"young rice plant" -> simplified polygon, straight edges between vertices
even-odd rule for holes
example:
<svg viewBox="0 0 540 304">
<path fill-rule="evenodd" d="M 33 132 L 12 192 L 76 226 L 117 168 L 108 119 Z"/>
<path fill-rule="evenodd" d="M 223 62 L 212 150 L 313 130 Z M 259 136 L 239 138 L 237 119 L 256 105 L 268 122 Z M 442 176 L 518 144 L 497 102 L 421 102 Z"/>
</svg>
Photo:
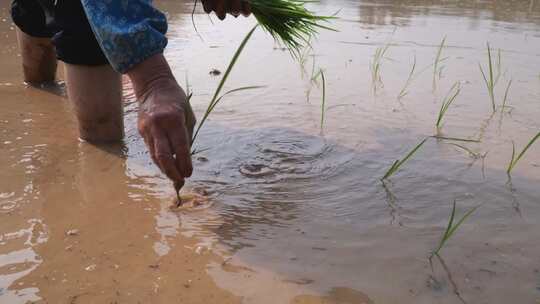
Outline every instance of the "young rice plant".
<svg viewBox="0 0 540 304">
<path fill-rule="evenodd" d="M 325 117 L 326 107 L 326 82 L 323 70 L 321 68 L 320 70 L 320 74 L 322 82 L 322 93 L 321 112 L 321 118 L 320 123 L 321 133 L 323 130 Z"/>
<path fill-rule="evenodd" d="M 512 155 L 511 160 L 507 169 L 507 173 L 510 174 L 512 170 L 527 151 L 534 143 L 539 137 L 540 139 L 540 131 L 537 135 L 532 138 L 521 152 L 516 158 L 515 144 L 513 143 Z"/>
<path fill-rule="evenodd" d="M 494 62 L 491 53 L 491 48 L 489 42 L 487 44 L 488 64 L 487 75 L 482 66 L 479 62 L 479 67 L 488 91 L 489 96 L 491 101 L 493 113 L 496 111 L 495 88 L 501 74 L 501 53 L 500 49 L 498 53 L 497 66 L 497 71 L 495 75 Z"/>
<path fill-rule="evenodd" d="M 425 138 L 412 150 L 402 159 L 401 160 L 399 159 L 394 162 L 390 168 L 381 179 L 383 181 L 387 179 L 393 175 L 394 173 L 398 171 L 400 167 L 418 151 L 427 140 L 429 138 Z"/>
<path fill-rule="evenodd" d="M 225 96 L 236 92 L 253 89 L 261 88 L 264 86 L 248 86 L 234 89 L 228 91 L 221 95 L 220 94 L 222 90 L 224 85 L 228 78 L 241 53 L 257 27 L 257 25 L 250 30 L 241 43 L 232 58 L 215 92 L 200 122 L 195 131 L 191 140 L 191 146 L 193 146 L 201 129 L 204 125 L 209 116 L 218 104 Z"/>
<path fill-rule="evenodd" d="M 450 106 L 454 101 L 459 94 L 461 90 L 460 82 L 456 82 L 451 88 L 443 100 L 441 107 L 439 111 L 438 118 L 436 122 L 436 128 L 440 128 L 443 119 L 445 114 Z"/>
<path fill-rule="evenodd" d="M 449 220 L 447 227 L 436 249 L 432 253 L 430 257 L 430 261 L 434 256 L 439 256 L 440 251 L 445 245 L 450 238 L 454 235 L 457 230 L 469 216 L 479 208 L 479 205 L 466 212 L 457 223 L 454 224 L 456 209 L 456 201 L 454 200 L 452 211 Z"/>
</svg>

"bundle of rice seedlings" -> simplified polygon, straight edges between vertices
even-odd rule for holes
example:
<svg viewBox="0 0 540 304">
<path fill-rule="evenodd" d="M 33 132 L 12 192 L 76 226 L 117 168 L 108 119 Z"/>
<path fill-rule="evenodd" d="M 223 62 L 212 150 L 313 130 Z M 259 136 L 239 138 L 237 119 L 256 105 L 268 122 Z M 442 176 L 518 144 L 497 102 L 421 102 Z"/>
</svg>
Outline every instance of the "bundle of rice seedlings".
<svg viewBox="0 0 540 304">
<path fill-rule="evenodd" d="M 316 15 L 305 7 L 306 3 L 315 2 L 308 0 L 248 0 L 251 7 L 251 11 L 261 27 L 273 37 L 279 43 L 288 48 L 292 55 L 297 59 L 301 58 L 302 50 L 305 46 L 310 44 L 311 39 L 315 37 L 318 33 L 318 29 L 335 30 L 320 23 L 327 22 L 336 17 L 332 16 L 322 16 Z"/>
</svg>

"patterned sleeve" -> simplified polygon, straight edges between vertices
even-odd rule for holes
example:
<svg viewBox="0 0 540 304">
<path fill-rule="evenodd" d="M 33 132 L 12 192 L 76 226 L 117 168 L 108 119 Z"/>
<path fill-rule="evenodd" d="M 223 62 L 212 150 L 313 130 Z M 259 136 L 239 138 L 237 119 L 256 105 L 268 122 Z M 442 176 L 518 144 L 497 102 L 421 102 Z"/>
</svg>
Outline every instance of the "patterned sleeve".
<svg viewBox="0 0 540 304">
<path fill-rule="evenodd" d="M 155 54 L 162 53 L 167 44 L 165 34 L 167 30 L 167 21 L 165 15 L 152 6 L 151 0 L 81 0 L 90 24 L 102 49 L 113 68 L 120 73 L 125 73 L 134 66 Z"/>
</svg>

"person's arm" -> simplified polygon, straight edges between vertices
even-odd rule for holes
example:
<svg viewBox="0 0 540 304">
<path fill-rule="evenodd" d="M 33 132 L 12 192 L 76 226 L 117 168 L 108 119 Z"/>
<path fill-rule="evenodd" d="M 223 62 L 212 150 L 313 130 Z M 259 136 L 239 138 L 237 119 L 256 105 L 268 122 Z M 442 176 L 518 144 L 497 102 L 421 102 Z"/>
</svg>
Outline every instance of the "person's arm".
<svg viewBox="0 0 540 304">
<path fill-rule="evenodd" d="M 139 102 L 138 128 L 148 147 L 153 160 L 168 177 L 175 182 L 177 189 L 183 185 L 185 178 L 191 176 L 192 170 L 190 147 L 191 137 L 195 123 L 195 118 L 187 101 L 185 93 L 176 81 L 162 52 L 168 43 L 165 34 L 167 30 L 167 22 L 164 14 L 152 6 L 150 0 L 116 1 L 94 0 L 81 0 L 93 31 L 104 53 L 114 69 L 129 76 L 134 85 L 135 92 Z M 242 0 L 202 0 L 206 12 L 215 11 L 222 20 L 227 12 L 236 16 L 240 13 L 249 15 L 249 5 L 244 5 Z"/>
<path fill-rule="evenodd" d="M 186 95 L 174 78 L 167 62 L 162 54 L 156 54 L 129 70 L 127 74 L 133 83 L 136 95 L 139 100 L 138 130 L 144 139 L 153 160 L 168 177 L 175 182 L 176 188 L 181 188 L 184 183 L 184 178 L 190 177 L 193 171 L 191 160 L 190 143 L 195 123 L 195 118 L 187 100 Z"/>
<path fill-rule="evenodd" d="M 175 184 L 178 189 L 184 185 L 184 178 L 189 177 L 192 172 L 190 149 L 190 140 L 195 121 L 194 116 L 186 101 L 186 95 L 176 81 L 162 53 L 168 42 L 165 34 L 167 30 L 167 22 L 164 14 L 153 7 L 150 1 L 110 1 L 82 0 L 83 7 L 96 37 L 105 55 L 113 68 L 120 73 L 127 74 L 132 81 L 139 104 L 138 129 L 148 148 L 153 161 Z"/>
</svg>

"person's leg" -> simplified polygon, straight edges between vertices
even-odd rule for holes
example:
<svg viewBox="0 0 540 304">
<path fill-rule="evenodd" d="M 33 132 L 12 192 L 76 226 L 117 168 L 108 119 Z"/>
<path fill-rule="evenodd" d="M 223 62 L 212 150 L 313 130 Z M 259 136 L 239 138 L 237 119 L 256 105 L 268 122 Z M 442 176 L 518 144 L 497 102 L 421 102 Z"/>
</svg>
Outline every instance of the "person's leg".
<svg viewBox="0 0 540 304">
<path fill-rule="evenodd" d="M 54 10 L 54 26 L 59 29 L 53 39 L 53 43 L 56 47 L 58 59 L 65 63 L 65 73 L 68 97 L 74 108 L 78 123 L 81 138 L 91 142 L 108 142 L 121 140 L 124 135 L 121 75 L 112 69 L 93 34 L 81 4 L 79 0 L 57 0 Z"/>
<path fill-rule="evenodd" d="M 78 122 L 80 138 L 92 142 L 105 142 L 120 141 L 124 135 L 122 96 L 121 76 L 108 65 L 90 66 L 69 64 L 65 63 L 65 73 L 68 97 L 73 106 Z"/>
<path fill-rule="evenodd" d="M 52 32 L 47 28 L 45 15 L 40 5 L 35 1 L 21 1 L 15 0 L 12 4 L 11 14 L 14 22 L 17 26 L 17 36 L 22 59 L 24 81 L 31 84 L 37 84 L 53 82 L 55 79 L 57 64 L 55 49 L 51 42 Z"/>
</svg>

